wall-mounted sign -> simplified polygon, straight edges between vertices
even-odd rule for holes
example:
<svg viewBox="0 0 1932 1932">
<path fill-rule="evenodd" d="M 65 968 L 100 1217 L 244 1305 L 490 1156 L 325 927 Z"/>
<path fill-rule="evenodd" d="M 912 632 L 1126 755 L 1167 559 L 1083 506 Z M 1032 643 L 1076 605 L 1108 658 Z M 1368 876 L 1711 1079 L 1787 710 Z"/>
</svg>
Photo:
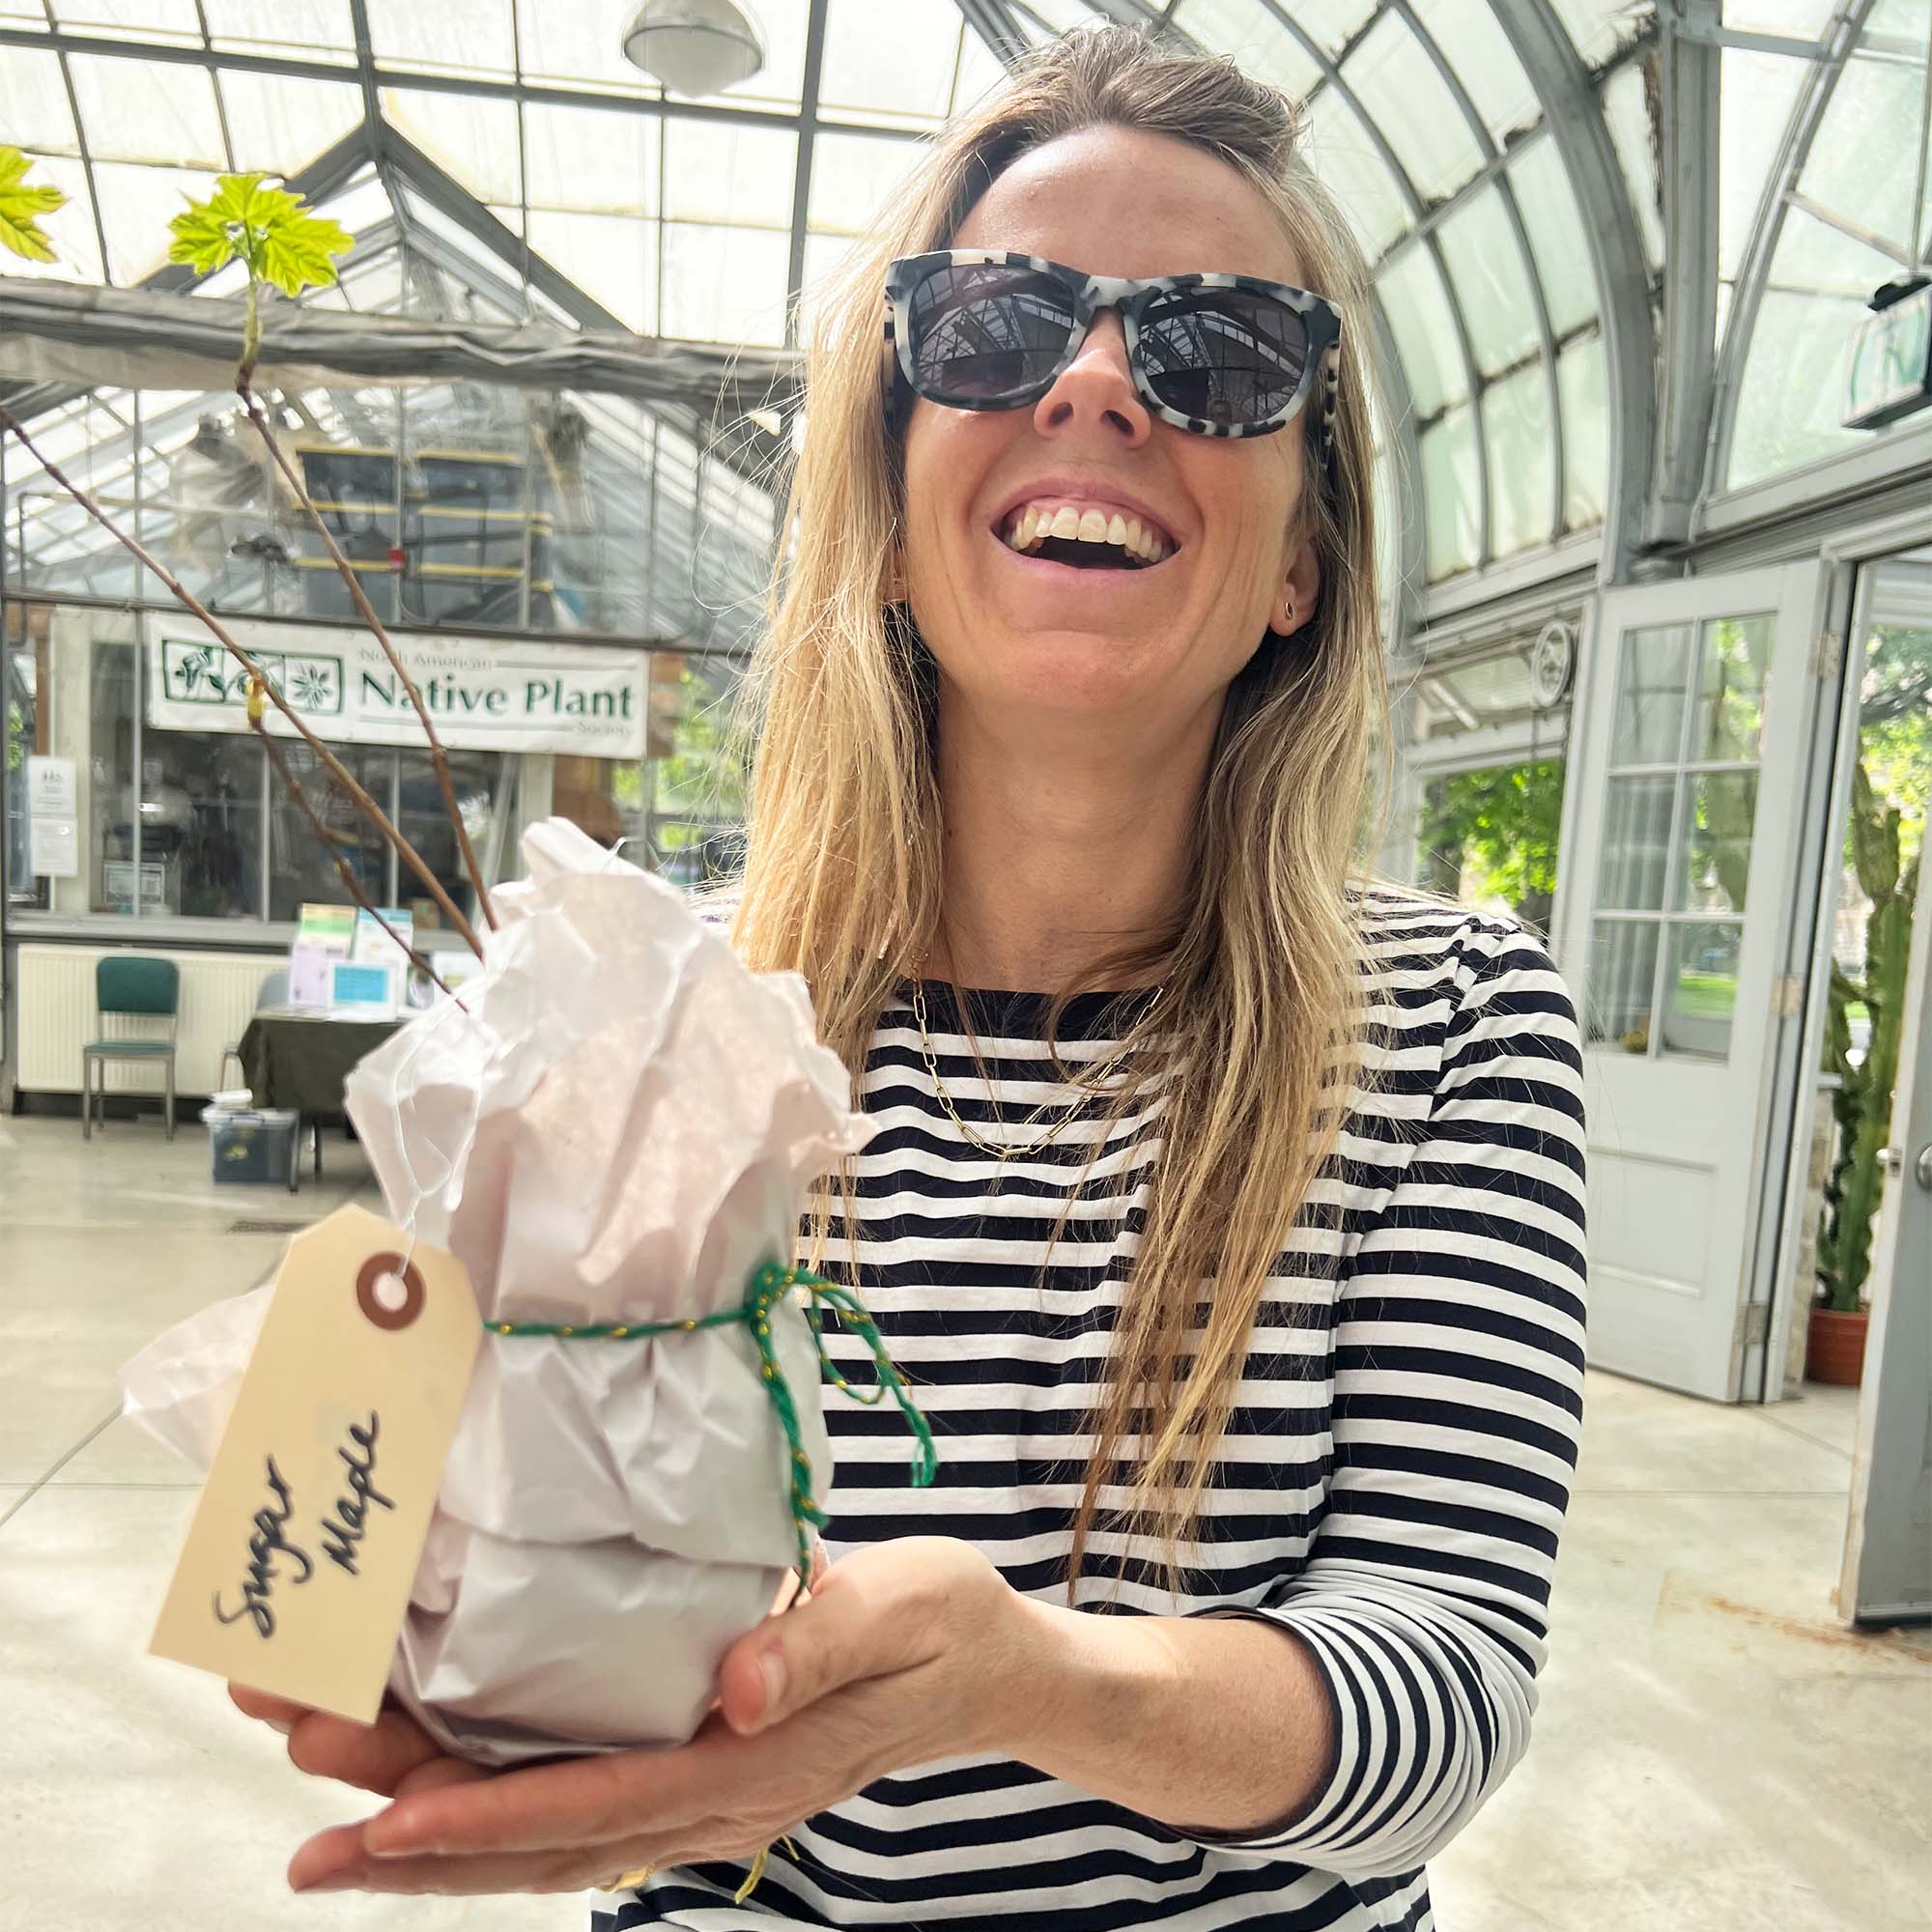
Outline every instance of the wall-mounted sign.
<svg viewBox="0 0 1932 1932">
<path fill-rule="evenodd" d="M 459 637 L 397 637 L 396 643 L 447 748 L 565 753 L 635 760 L 644 755 L 647 716 L 647 652 Z M 372 637 L 344 631 L 238 619 L 227 626 L 317 736 L 338 743 L 413 747 L 426 741 L 402 681 Z M 164 621 L 156 625 L 148 658 L 146 719 L 151 727 L 190 731 L 246 732 L 247 675 L 213 639 Z M 266 721 L 278 737 L 296 734 L 271 705 Z"/>
<path fill-rule="evenodd" d="M 78 874 L 76 767 L 73 758 L 31 755 L 26 760 L 29 840 L 29 872 L 38 877 L 71 878 Z"/>
<path fill-rule="evenodd" d="M 1870 429 L 1884 426 L 1932 403 L 1932 283 L 1922 283 L 1913 291 L 1891 298 L 1863 317 L 1854 343 L 1848 372 L 1845 427 Z"/>
</svg>

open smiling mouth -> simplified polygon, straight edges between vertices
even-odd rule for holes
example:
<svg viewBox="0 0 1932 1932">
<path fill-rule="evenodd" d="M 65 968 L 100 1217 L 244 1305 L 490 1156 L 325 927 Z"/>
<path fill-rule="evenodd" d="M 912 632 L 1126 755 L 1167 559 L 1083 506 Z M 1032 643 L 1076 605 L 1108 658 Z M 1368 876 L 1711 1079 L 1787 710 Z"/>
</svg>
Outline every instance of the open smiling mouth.
<svg viewBox="0 0 1932 1932">
<path fill-rule="evenodd" d="M 1021 506 L 1004 518 L 997 533 L 1009 549 L 1023 555 L 1083 569 L 1130 571 L 1149 568 L 1164 560 L 1179 548 L 1162 530 L 1139 518 L 1073 505 L 1039 502 Z"/>
</svg>

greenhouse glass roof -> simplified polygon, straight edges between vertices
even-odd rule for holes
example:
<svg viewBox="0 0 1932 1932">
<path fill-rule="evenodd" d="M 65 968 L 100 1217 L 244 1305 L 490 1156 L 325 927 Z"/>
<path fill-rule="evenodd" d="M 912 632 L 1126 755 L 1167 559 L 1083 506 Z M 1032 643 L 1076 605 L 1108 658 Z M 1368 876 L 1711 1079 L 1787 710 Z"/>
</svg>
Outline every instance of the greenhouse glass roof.
<svg viewBox="0 0 1932 1932">
<path fill-rule="evenodd" d="M 184 290 L 191 278 L 160 260 L 166 217 L 220 171 L 253 167 L 286 174 L 359 237 L 340 290 L 313 298 L 339 307 L 785 348 L 813 281 L 888 199 L 928 133 L 997 82 L 1003 63 L 1044 35 L 1108 16 L 1235 57 L 1306 101 L 1315 166 L 1341 198 L 1376 268 L 1377 329 L 1392 381 L 1386 442 L 1421 507 L 1397 546 L 1410 579 L 1432 584 L 1593 539 L 1628 546 L 1685 535 L 1688 504 L 1832 455 L 1861 439 L 1838 426 L 1850 335 L 1868 295 L 1932 255 L 1932 184 L 1925 162 L 1929 0 L 1685 0 L 1666 30 L 1641 0 L 750 0 L 768 45 L 762 71 L 723 97 L 669 99 L 618 52 L 622 0 L 0 0 L 0 132 L 71 199 L 49 225 L 63 259 L 38 274 L 126 289 Z M 1674 142 L 1699 189 L 1674 206 L 1659 188 Z"/>
</svg>

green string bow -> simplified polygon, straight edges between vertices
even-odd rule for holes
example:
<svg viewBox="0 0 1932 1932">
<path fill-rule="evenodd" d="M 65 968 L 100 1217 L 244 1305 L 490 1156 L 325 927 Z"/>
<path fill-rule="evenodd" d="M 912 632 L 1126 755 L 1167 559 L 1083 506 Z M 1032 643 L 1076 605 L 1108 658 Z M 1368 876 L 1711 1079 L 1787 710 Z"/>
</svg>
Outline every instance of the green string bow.
<svg viewBox="0 0 1932 1932">
<path fill-rule="evenodd" d="M 802 1583 L 809 1582 L 811 1566 L 810 1528 L 826 1526 L 829 1520 L 813 1495 L 811 1465 L 804 1448 L 796 1400 L 781 1366 L 771 1332 L 771 1312 L 797 1287 L 810 1296 L 804 1310 L 823 1370 L 838 1389 L 868 1406 L 878 1405 L 890 1391 L 904 1416 L 917 1443 L 912 1475 L 913 1487 L 929 1487 L 936 1477 L 937 1454 L 929 1425 L 914 1403 L 873 1320 L 855 1293 L 804 1269 L 767 1264 L 757 1272 L 747 1299 L 737 1307 L 696 1318 L 642 1323 L 587 1324 L 485 1321 L 487 1332 L 503 1337 L 534 1337 L 578 1341 L 641 1340 L 744 1323 L 749 1328 L 760 1357 L 762 1377 L 789 1450 L 790 1502 L 798 1539 L 798 1574 Z M 838 1371 L 826 1352 L 821 1326 L 821 1304 L 831 1305 L 870 1349 L 878 1378 L 869 1388 L 855 1387 Z"/>
</svg>

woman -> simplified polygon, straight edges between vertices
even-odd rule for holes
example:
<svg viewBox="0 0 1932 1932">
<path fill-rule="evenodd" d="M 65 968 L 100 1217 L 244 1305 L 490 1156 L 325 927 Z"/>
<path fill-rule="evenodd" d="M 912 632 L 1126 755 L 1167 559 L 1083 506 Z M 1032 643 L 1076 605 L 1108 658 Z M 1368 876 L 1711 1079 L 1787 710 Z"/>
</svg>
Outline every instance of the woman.
<svg viewBox="0 0 1932 1932">
<path fill-rule="evenodd" d="M 737 942 L 755 965 L 801 969 L 880 1129 L 817 1216 L 821 1264 L 854 1272 L 941 1439 L 941 1487 L 911 1492 L 891 1429 L 835 1399 L 834 1561 L 808 1604 L 748 1634 L 724 1660 L 719 1716 L 691 1746 L 490 1776 L 437 1755 L 400 1714 L 368 1732 L 240 1692 L 244 1707 L 290 1727 L 295 1761 L 401 1801 L 300 1850 L 294 1884 L 476 1893 L 626 1883 L 597 1926 L 1020 1922 L 1353 1928 L 1429 1924 L 1424 1861 L 1470 1817 L 1523 1751 L 1579 1408 L 1583 1258 L 1578 1046 L 1571 1006 L 1542 949 L 1515 925 L 1350 876 L 1369 742 L 1385 706 L 1375 590 L 1363 265 L 1301 157 L 1290 104 L 1225 64 L 1166 56 L 1125 29 L 1068 37 L 936 148 L 884 239 L 829 306 L 797 482 L 798 546 L 761 661 L 762 730 Z M 743 1906 L 745 1860 L 789 1834 Z"/>
</svg>

